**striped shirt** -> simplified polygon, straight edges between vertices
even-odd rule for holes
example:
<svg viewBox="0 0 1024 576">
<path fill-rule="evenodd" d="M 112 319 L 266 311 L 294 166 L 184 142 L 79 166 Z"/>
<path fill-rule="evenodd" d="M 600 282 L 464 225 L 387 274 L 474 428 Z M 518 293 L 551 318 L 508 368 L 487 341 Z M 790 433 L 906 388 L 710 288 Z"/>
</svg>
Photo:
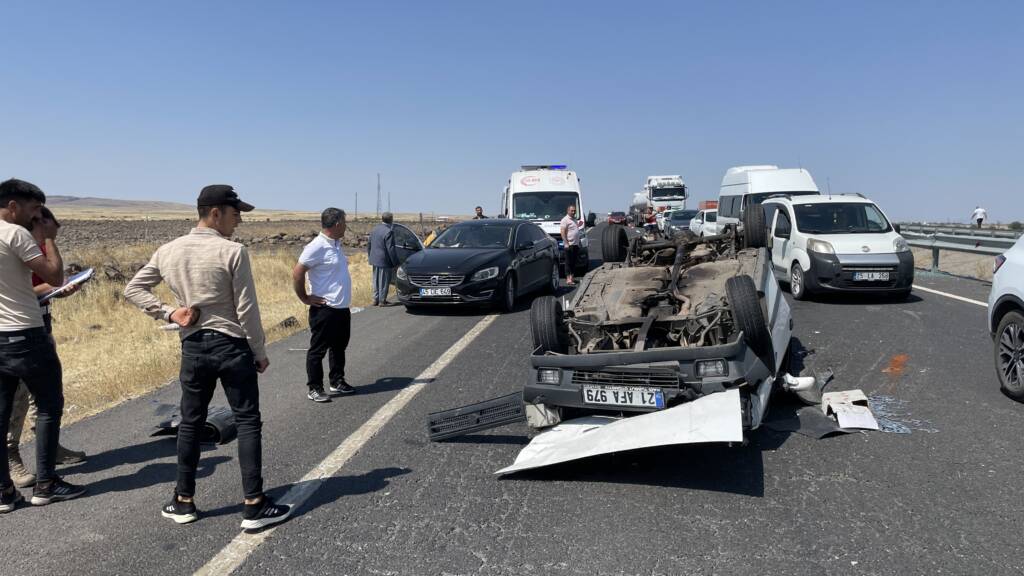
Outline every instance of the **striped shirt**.
<svg viewBox="0 0 1024 576">
<path fill-rule="evenodd" d="M 256 361 L 266 359 L 265 340 L 248 253 L 245 247 L 224 237 L 212 228 L 194 228 L 189 234 L 178 238 L 158 248 L 151 259 L 132 279 L 125 288 L 125 297 L 153 318 L 168 321 L 171 313 L 179 307 L 197 307 L 200 311 L 199 321 L 194 325 L 180 330 L 180 337 L 184 339 L 200 330 L 212 330 L 234 337 L 247 339 Z M 166 282 L 176 300 L 175 306 L 162 303 L 151 291 L 162 281 Z"/>
</svg>

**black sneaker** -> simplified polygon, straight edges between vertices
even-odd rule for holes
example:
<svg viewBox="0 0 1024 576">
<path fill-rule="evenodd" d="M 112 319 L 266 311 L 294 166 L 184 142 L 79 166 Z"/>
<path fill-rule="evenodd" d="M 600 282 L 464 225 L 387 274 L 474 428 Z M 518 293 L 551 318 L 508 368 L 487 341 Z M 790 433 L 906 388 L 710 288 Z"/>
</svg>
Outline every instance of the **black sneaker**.
<svg viewBox="0 0 1024 576">
<path fill-rule="evenodd" d="M 13 511 L 17 507 L 18 503 L 23 501 L 24 499 L 20 491 L 13 486 L 4 491 L 0 491 L 0 513 L 7 513 Z"/>
<path fill-rule="evenodd" d="M 343 381 L 337 384 L 331 384 L 328 390 L 333 394 L 347 394 L 354 393 L 356 389 L 343 380 Z"/>
<path fill-rule="evenodd" d="M 244 530 L 256 530 L 285 521 L 289 517 L 292 510 L 292 506 L 276 504 L 269 496 L 264 496 L 260 502 L 252 505 L 246 504 L 244 507 L 243 519 L 240 527 Z"/>
<path fill-rule="evenodd" d="M 38 506 L 47 505 L 54 502 L 63 501 L 73 499 L 82 495 L 87 491 L 84 487 L 71 484 L 59 478 L 50 482 L 37 482 L 34 488 L 30 504 Z"/>
<path fill-rule="evenodd" d="M 331 402 L 330 397 L 325 394 L 322 390 L 311 389 L 307 394 L 307 398 L 313 401 L 318 403 L 322 403 Z"/>
<path fill-rule="evenodd" d="M 183 502 L 178 499 L 178 496 L 175 492 L 171 501 L 162 508 L 161 514 L 164 518 L 168 518 L 179 524 L 185 524 L 193 522 L 198 519 L 198 512 L 194 502 Z"/>
</svg>

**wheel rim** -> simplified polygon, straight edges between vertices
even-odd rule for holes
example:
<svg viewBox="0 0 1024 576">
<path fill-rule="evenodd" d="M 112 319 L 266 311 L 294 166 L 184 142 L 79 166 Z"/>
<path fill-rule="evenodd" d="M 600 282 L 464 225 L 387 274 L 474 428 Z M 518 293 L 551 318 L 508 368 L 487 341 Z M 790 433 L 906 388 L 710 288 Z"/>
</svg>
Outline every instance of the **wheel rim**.
<svg viewBox="0 0 1024 576">
<path fill-rule="evenodd" d="M 552 266 L 551 281 L 552 289 L 557 290 L 559 286 L 559 275 L 557 266 Z"/>
<path fill-rule="evenodd" d="M 515 295 L 514 290 L 515 290 L 513 278 L 510 275 L 506 281 L 505 300 L 507 309 L 513 308 L 514 304 Z"/>
<path fill-rule="evenodd" d="M 999 337 L 998 348 L 998 358 L 1000 374 L 1007 388 L 1017 391 L 1024 389 L 1024 327 L 1014 321 L 1005 326 Z"/>
<path fill-rule="evenodd" d="M 791 276 L 791 290 L 795 295 L 802 292 L 802 273 L 799 268 L 795 266 L 792 271 Z"/>
</svg>

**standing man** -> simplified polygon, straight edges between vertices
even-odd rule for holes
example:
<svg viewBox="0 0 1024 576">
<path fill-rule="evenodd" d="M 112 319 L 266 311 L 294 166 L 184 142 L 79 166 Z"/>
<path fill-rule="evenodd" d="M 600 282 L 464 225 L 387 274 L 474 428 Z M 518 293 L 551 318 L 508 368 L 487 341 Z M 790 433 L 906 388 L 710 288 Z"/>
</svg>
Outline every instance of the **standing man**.
<svg viewBox="0 0 1024 576">
<path fill-rule="evenodd" d="M 483 219 L 488 219 L 488 217 L 484 215 L 483 210 L 481 206 L 476 206 L 475 209 L 475 214 L 473 218 L 474 220 Z"/>
<path fill-rule="evenodd" d="M 244 491 L 243 529 L 254 530 L 284 521 L 291 512 L 290 506 L 278 505 L 263 493 L 261 431 L 262 424 L 259 406 L 258 374 L 264 372 L 269 364 L 248 252 L 244 246 L 229 239 L 242 218 L 240 213 L 250 211 L 255 207 L 242 201 L 229 185 L 211 185 L 203 188 L 197 200 L 199 223 L 190 233 L 161 246 L 125 288 L 125 297 L 153 318 L 179 325 L 182 344 L 180 379 L 182 392 L 177 443 L 178 453 L 177 483 L 172 499 L 162 510 L 161 515 L 181 524 L 198 520 L 198 512 L 194 502 L 197 466 L 200 458 L 200 433 L 206 421 L 209 404 L 219 378 L 234 416 L 238 433 L 238 454 Z M 166 282 L 176 300 L 176 306 L 165 305 L 151 292 L 161 281 Z"/>
<path fill-rule="evenodd" d="M 976 222 L 976 226 L 980 229 L 983 223 L 987 218 L 987 211 L 979 206 L 976 207 L 972 214 L 971 219 Z"/>
<path fill-rule="evenodd" d="M 31 274 L 35 273 L 46 282 L 55 285 L 63 284 L 63 262 L 55 241 L 56 227 L 48 228 L 45 237 L 46 255 L 42 252 L 27 229 L 40 218 L 45 195 L 37 186 L 21 180 L 11 179 L 0 183 L 0 431 L 6 439 L 14 396 L 21 381 L 36 400 L 38 412 L 37 422 L 36 461 L 37 479 L 31 500 L 34 506 L 75 498 L 85 493 L 85 488 L 65 482 L 56 474 L 55 465 L 64 400 L 62 392 L 62 371 L 53 340 L 46 332 L 41 310 L 31 283 Z M 0 452 L 0 513 L 11 512 L 24 497 L 12 482 L 8 465 L 7 442 L 3 442 Z"/>
<path fill-rule="evenodd" d="M 25 488 L 35 484 L 36 478 L 25 466 L 20 453 L 20 442 L 26 418 L 32 431 L 35 432 L 36 412 L 35 402 L 24 383 L 18 387 L 14 398 L 9 427 L 6 438 L 10 474 L 15 485 L 19 488 Z M 51 211 L 44 205 L 40 211 L 40 220 L 32 224 L 31 233 L 42 254 L 46 255 L 45 239 L 50 234 L 55 238 L 61 226 Z M 58 443 L 56 461 L 56 465 L 63 465 L 79 463 L 85 460 L 86 453 L 69 449 Z M 55 288 L 33 273 L 32 278 L 33 289 L 37 297 L 47 294 Z M 41 305 L 45 330 L 48 335 L 52 333 L 52 323 L 50 309 L 51 303 Z M 57 297 L 65 297 L 77 291 L 78 287 L 74 286 L 64 290 Z"/>
<path fill-rule="evenodd" d="M 570 204 L 567 209 L 567 213 L 560 223 L 560 231 L 563 241 L 565 257 L 565 264 L 566 284 L 572 286 L 575 284 L 573 275 L 576 267 L 578 255 L 580 247 L 580 231 L 583 227 L 583 221 L 576 218 L 576 208 L 575 204 Z"/>
<path fill-rule="evenodd" d="M 308 399 L 319 403 L 331 401 L 323 389 L 323 358 L 327 353 L 329 364 L 329 389 L 332 394 L 348 394 L 356 390 L 345 381 L 346 349 L 350 339 L 351 327 L 351 280 L 341 240 L 346 230 L 346 216 L 344 211 L 336 208 L 327 208 L 321 215 L 322 232 L 305 246 L 292 273 L 294 290 L 299 299 L 309 307 L 309 322 L 311 338 L 306 360 Z M 306 275 L 308 275 L 312 294 L 306 294 Z"/>
<path fill-rule="evenodd" d="M 382 222 L 374 227 L 370 235 L 367 248 L 368 252 L 368 259 L 373 269 L 373 306 L 388 306 L 387 296 L 395 271 L 399 263 L 393 230 L 393 214 L 385 211 L 381 216 Z"/>
</svg>

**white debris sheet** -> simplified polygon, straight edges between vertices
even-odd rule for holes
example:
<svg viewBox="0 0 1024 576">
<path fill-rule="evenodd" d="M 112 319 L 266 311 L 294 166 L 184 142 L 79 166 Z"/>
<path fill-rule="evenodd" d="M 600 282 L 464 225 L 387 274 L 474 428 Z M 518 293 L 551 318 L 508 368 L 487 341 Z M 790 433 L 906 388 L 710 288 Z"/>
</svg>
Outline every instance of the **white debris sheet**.
<svg viewBox="0 0 1024 576">
<path fill-rule="evenodd" d="M 529 470 L 593 456 L 659 446 L 682 444 L 721 442 L 742 442 L 743 436 L 739 390 L 734 389 L 709 395 L 662 411 L 624 418 L 593 416 L 566 421 L 538 435 L 521 451 L 512 465 L 494 473 L 500 475 Z"/>
<path fill-rule="evenodd" d="M 823 394 L 821 406 L 823 412 L 827 415 L 834 415 L 839 426 L 845 429 L 858 429 L 879 430 L 879 426 L 870 409 L 868 398 L 860 389 L 846 391 L 830 392 Z"/>
</svg>

